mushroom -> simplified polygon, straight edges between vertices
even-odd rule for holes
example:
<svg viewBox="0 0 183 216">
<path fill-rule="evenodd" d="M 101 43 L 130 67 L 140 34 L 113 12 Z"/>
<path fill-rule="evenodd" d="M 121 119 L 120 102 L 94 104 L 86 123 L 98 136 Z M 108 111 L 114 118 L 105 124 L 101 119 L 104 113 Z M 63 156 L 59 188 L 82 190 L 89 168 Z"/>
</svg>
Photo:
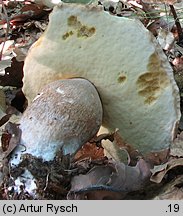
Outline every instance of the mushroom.
<svg viewBox="0 0 183 216">
<path fill-rule="evenodd" d="M 55 163 L 58 157 L 60 162 L 62 157 L 69 155 L 70 158 L 73 158 L 77 151 L 98 132 L 102 122 L 102 105 L 97 91 L 93 84 L 87 80 L 78 78 L 74 79 L 58 80 L 47 85 L 41 90 L 39 95 L 34 99 L 32 103 L 25 111 L 20 121 L 21 137 L 20 142 L 16 147 L 11 155 L 10 164 L 11 176 L 11 180 L 14 180 L 14 184 L 9 186 L 9 191 L 13 191 L 16 193 L 21 194 L 23 189 L 24 194 L 28 193 L 34 198 L 38 198 L 40 195 L 39 175 L 40 169 L 44 174 L 44 166 L 48 166 L 45 176 L 49 174 L 49 168 L 53 174 L 56 167 L 56 163 L 58 167 L 59 162 Z M 26 161 L 28 156 L 28 163 Z M 59 169 L 59 176 L 60 174 L 60 167 Z"/>
<path fill-rule="evenodd" d="M 81 147 L 81 146 L 91 139 L 98 131 L 102 122 L 102 105 L 97 91 L 93 85 L 87 80 L 78 78 L 78 79 L 59 80 L 45 86 L 24 113 L 19 123 L 22 134 L 20 144 L 14 153 L 15 157 L 11 162 L 12 165 L 17 165 L 20 161 L 21 155 L 27 153 L 38 158 L 41 158 L 45 161 L 53 160 L 56 155 L 57 151 L 61 149 L 64 156 L 65 155 L 70 154 L 72 157 Z M 21 151 L 23 148 L 23 153 Z"/>
<path fill-rule="evenodd" d="M 72 4 L 65 4 L 63 3 L 53 8 L 47 29 L 37 42 L 32 46 L 25 61 L 24 68 L 23 91 L 28 99 L 29 104 L 43 86 L 55 80 L 72 78 L 77 77 L 82 77 L 92 82 L 98 90 L 103 106 L 103 121 L 102 125 L 110 131 L 118 129 L 125 142 L 129 143 L 142 152 L 156 151 L 168 148 L 174 139 L 176 126 L 180 118 L 179 92 L 173 76 L 172 70 L 167 58 L 151 33 L 138 20 L 114 16 L 106 12 L 99 6 Z"/>
</svg>

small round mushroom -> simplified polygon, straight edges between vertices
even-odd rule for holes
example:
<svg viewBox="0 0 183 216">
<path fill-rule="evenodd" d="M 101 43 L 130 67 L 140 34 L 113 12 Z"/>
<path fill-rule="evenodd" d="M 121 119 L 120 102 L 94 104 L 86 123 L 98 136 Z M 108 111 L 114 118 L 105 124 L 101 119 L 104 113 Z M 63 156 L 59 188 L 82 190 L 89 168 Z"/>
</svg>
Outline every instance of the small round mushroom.
<svg viewBox="0 0 183 216">
<path fill-rule="evenodd" d="M 55 170 L 55 162 L 56 158 L 60 158 L 59 161 L 65 155 L 69 155 L 69 158 L 73 158 L 77 151 L 98 132 L 102 122 L 102 116 L 103 114 L 101 101 L 97 91 L 93 84 L 87 80 L 78 78 L 74 79 L 59 80 L 51 83 L 43 88 L 38 96 L 34 99 L 32 103 L 25 111 L 20 121 L 21 137 L 20 143 L 11 155 L 10 164 L 10 170 L 15 174 L 11 176 L 12 181 L 14 178 L 14 185 L 9 187 L 9 192 L 13 189 L 14 193 L 22 194 L 22 188 L 25 193 L 28 193 L 34 198 L 39 197 L 39 184 L 37 183 L 38 179 L 37 173 L 47 164 L 49 170 L 53 166 Z M 22 164 L 26 164 L 27 156 L 31 158 L 28 159 L 32 166 Z M 57 161 L 57 167 L 59 162 Z M 64 166 L 61 161 L 62 166 Z"/>
<path fill-rule="evenodd" d="M 62 150 L 64 155 L 68 154 L 73 155 L 81 148 L 81 146 L 91 139 L 98 131 L 102 122 L 102 105 L 96 88 L 86 79 L 75 79 L 59 80 L 48 85 L 43 88 L 39 95 L 34 100 L 32 104 L 25 111 L 20 121 L 20 128 L 22 132 L 21 140 L 21 144 L 14 154 L 16 155 L 15 159 L 10 162 L 17 164 L 17 154 L 21 156 L 24 153 L 28 153 L 36 157 L 41 158 L 46 161 L 53 160 L 58 150 Z M 23 149 L 23 153 L 21 151 Z"/>
<path fill-rule="evenodd" d="M 179 92 L 173 76 L 173 73 L 167 58 L 151 33 L 138 20 L 114 16 L 106 12 L 99 6 L 72 4 L 63 4 L 55 6 L 50 16 L 50 20 L 47 29 L 42 36 L 32 47 L 29 52 L 25 61 L 24 68 L 23 90 L 30 103 L 43 86 L 55 80 L 78 77 L 84 78 L 92 82 L 98 90 L 103 106 L 103 126 L 113 132 L 117 127 L 125 142 L 131 144 L 136 148 L 143 153 L 151 151 L 156 151 L 168 148 L 172 144 L 175 134 L 176 125 L 180 118 L 180 105 Z"/>
</svg>

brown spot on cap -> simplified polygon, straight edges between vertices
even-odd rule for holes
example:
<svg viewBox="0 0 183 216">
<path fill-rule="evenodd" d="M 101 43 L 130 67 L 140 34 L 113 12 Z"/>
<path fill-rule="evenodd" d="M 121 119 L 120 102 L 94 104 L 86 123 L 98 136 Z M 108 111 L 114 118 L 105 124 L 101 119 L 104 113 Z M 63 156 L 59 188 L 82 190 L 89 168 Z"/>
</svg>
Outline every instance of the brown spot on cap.
<svg viewBox="0 0 183 216">
<path fill-rule="evenodd" d="M 147 67 L 149 70 L 149 71 L 139 76 L 139 77 L 137 80 L 138 94 L 143 97 L 144 97 L 144 103 L 149 105 L 156 101 L 157 99 L 163 91 L 166 88 L 170 81 L 169 81 L 167 73 L 162 69 L 163 67 L 161 66 L 162 64 L 156 53 L 153 53 L 149 59 L 149 63 Z"/>
<path fill-rule="evenodd" d="M 92 36 L 96 31 L 95 27 L 88 27 L 88 26 L 83 24 L 78 20 L 77 16 L 71 15 L 73 16 L 68 17 L 67 22 L 68 26 L 73 28 L 76 31 L 77 35 L 78 38 L 82 37 L 87 38 Z M 68 38 L 67 35 L 67 31 L 63 36 L 63 38 L 64 40 Z M 72 33 L 74 32 L 72 31 L 71 31 Z M 69 36 L 72 34 L 68 35 Z"/>
<path fill-rule="evenodd" d="M 127 77 L 126 76 L 122 74 L 122 76 L 121 74 L 118 78 L 118 83 L 124 83 L 126 81 Z"/>
</svg>

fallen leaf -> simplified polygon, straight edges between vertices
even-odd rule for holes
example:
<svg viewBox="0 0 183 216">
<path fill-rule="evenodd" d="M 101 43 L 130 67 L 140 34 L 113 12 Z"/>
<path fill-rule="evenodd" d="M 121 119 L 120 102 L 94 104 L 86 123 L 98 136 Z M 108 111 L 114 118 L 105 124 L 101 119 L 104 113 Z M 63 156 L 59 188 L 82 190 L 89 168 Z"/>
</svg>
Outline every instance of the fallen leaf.
<svg viewBox="0 0 183 216">
<path fill-rule="evenodd" d="M 92 160 L 96 160 L 96 159 L 104 157 L 103 148 L 97 147 L 96 144 L 92 143 L 86 143 L 77 153 L 75 156 L 75 160 L 77 161 L 78 160 L 82 160 L 86 158 L 90 158 Z"/>
<path fill-rule="evenodd" d="M 15 57 L 13 58 L 12 59 L 11 67 L 7 67 L 5 70 L 5 74 L 4 76 L 0 76 L 0 85 L 3 86 L 9 86 L 22 87 L 23 83 L 22 84 L 23 72 L 23 62 L 18 62 Z"/>
<path fill-rule="evenodd" d="M 3 125 L 10 119 L 11 115 L 12 114 L 7 114 L 1 118 L 0 121 L 0 127 Z"/>
<path fill-rule="evenodd" d="M 0 185 L 2 185 L 3 181 L 4 174 L 3 171 L 3 162 L 4 154 L 2 149 L 0 145 Z"/>
<path fill-rule="evenodd" d="M 7 146 L 7 151 L 5 152 L 4 157 L 7 158 L 15 148 L 20 142 L 21 135 L 21 131 L 18 126 L 19 125 L 9 122 L 8 122 L 5 127 L 6 132 L 10 134 L 11 136 L 8 147 Z"/>
<path fill-rule="evenodd" d="M 5 98 L 5 94 L 3 90 L 3 89 L 0 88 L 0 111 L 2 111 L 4 113 L 6 110 L 6 105 Z M 0 115 L 0 118 L 5 115 L 3 114 L 4 115 Z"/>
<path fill-rule="evenodd" d="M 157 40 L 162 48 L 162 49 L 167 50 L 171 50 L 173 46 L 175 39 L 173 33 L 165 29 L 160 29 L 158 33 Z"/>
<path fill-rule="evenodd" d="M 176 157 L 183 157 L 183 132 L 179 133 L 181 134 L 178 134 L 176 138 L 170 148 L 170 155 Z"/>
<path fill-rule="evenodd" d="M 170 150 L 168 149 L 164 149 L 162 150 L 161 150 L 157 152 L 150 152 L 144 155 L 143 158 L 147 161 L 153 166 L 151 167 L 166 163 L 168 160 L 170 156 Z"/>
<path fill-rule="evenodd" d="M 108 158 L 112 158 L 116 161 L 126 163 L 124 164 L 134 165 L 138 162 L 137 161 L 141 155 L 133 146 L 125 142 L 121 136 L 120 135 L 118 130 L 114 131 L 116 132 L 110 133 L 103 133 L 96 137 L 94 140 L 95 141 L 97 145 L 101 145 L 103 146 L 105 150 L 105 154 Z"/>
<path fill-rule="evenodd" d="M 136 191 L 143 187 L 147 182 L 150 175 L 150 171 L 149 164 L 144 161 L 145 160 L 140 159 L 135 167 L 128 166 L 118 162 L 110 161 L 106 165 L 98 166 L 93 167 L 86 175 L 82 175 L 74 176 L 71 182 L 71 189 L 67 197 L 72 199 L 75 197 L 79 198 L 88 197 L 95 197 L 93 191 L 99 194 L 98 191 L 102 191 L 101 195 L 97 198 L 102 199 L 106 199 L 106 192 L 108 197 L 110 192 L 115 192 L 115 198 L 117 193 L 119 193 L 118 196 L 122 197 L 126 195 L 127 193 L 132 191 Z M 78 195 L 81 194 L 81 196 Z M 91 194 L 92 191 L 92 196 Z"/>
<path fill-rule="evenodd" d="M 183 200 L 183 176 L 180 176 L 175 179 L 174 179 L 170 182 L 166 184 L 164 184 L 157 195 L 152 199 L 155 200 Z"/>
<path fill-rule="evenodd" d="M 173 65 L 176 71 L 181 72 L 183 68 L 183 57 L 182 56 L 180 57 L 175 57 L 173 61 L 171 62 Z"/>
<path fill-rule="evenodd" d="M 121 136 L 120 135 L 118 131 L 118 130 L 114 132 L 114 142 L 113 140 L 114 145 L 118 147 L 120 150 L 124 150 L 127 153 L 128 157 L 128 165 L 134 165 L 136 164 L 139 157 L 140 155 L 141 157 L 141 153 L 139 153 L 137 149 L 136 149 L 131 145 L 125 142 Z"/>
<path fill-rule="evenodd" d="M 96 190 L 92 191 L 88 192 L 90 193 L 85 192 L 87 193 L 82 192 L 84 193 L 72 193 L 68 194 L 67 198 L 70 200 L 120 200 L 125 196 L 121 194 L 121 193 L 113 191 L 99 190 Z"/>
<path fill-rule="evenodd" d="M 11 137 L 11 134 L 10 134 L 6 132 L 4 132 L 1 137 L 1 145 L 3 152 L 7 151 L 8 149 Z"/>
<path fill-rule="evenodd" d="M 179 2 L 179 0 L 141 0 L 145 3 L 151 4 L 149 3 L 153 4 L 151 3 L 158 4 L 168 4 L 172 5 L 176 3 L 177 2 Z"/>
<path fill-rule="evenodd" d="M 25 5 L 21 8 L 20 13 L 15 15 L 10 18 L 10 24 L 13 26 L 17 26 L 22 25 L 27 21 L 33 19 L 39 19 L 46 15 L 47 13 L 48 15 L 48 11 L 44 10 L 45 7 L 43 5 L 35 4 L 28 4 L 26 5 Z"/>
<path fill-rule="evenodd" d="M 183 158 L 173 159 L 175 158 L 171 159 L 166 163 L 162 165 L 156 166 L 151 170 L 152 174 L 151 178 L 150 179 L 152 182 L 159 183 L 161 182 L 167 173 L 169 171 L 174 168 L 179 166 L 183 166 Z"/>
<path fill-rule="evenodd" d="M 5 60 L 1 60 L 0 63 L 0 75 L 4 75 L 5 74 L 5 70 L 6 68 L 11 66 L 11 59 L 7 59 Z"/>
</svg>

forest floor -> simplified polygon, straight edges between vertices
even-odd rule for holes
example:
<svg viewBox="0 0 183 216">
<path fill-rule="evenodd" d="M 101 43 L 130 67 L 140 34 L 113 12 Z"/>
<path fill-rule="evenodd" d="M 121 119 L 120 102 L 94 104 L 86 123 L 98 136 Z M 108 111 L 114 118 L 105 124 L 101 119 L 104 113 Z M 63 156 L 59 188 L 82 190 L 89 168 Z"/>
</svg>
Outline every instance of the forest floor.
<svg viewBox="0 0 183 216">
<path fill-rule="evenodd" d="M 176 139 L 167 156 L 167 152 L 163 151 L 153 154 L 147 155 L 141 158 L 140 155 L 134 155 L 129 152 L 133 147 L 127 147 L 129 160 L 127 165 L 113 162 L 115 161 L 107 158 L 101 145 L 102 140 L 108 139 L 120 146 L 124 144 L 118 132 L 95 137 L 78 152 L 73 161 L 70 161 L 68 156 L 61 157 L 58 161 L 56 160 L 51 164 L 44 163 L 35 158 L 26 158 L 26 162 L 36 164 L 37 167 L 41 167 L 42 173 L 37 170 L 36 174 L 39 184 L 39 199 L 137 199 L 145 200 L 150 199 L 183 199 L 183 118 L 181 118 Z M 11 132 L 16 130 L 16 125 L 27 106 L 27 101 L 22 91 L 23 65 L 29 49 L 34 42 L 40 37 L 47 27 L 49 20 L 49 15 L 52 9 L 42 4 L 38 4 L 37 1 L 23 1 L 19 0 L 15 1 L 1 0 L 0 37 L 0 85 L 6 97 L 6 115 L 0 118 L 1 134 L 1 154 L 0 158 L 1 164 L 0 180 L 1 186 L 0 199 L 35 199 L 22 189 L 19 194 L 11 189 L 6 187 L 10 180 L 10 175 L 8 165 L 8 157 L 16 146 L 19 134 L 12 140 Z M 152 34 L 156 37 L 168 59 L 173 69 L 176 82 L 180 91 L 181 107 L 181 113 L 183 110 L 183 38 L 182 25 L 183 3 L 173 4 L 169 0 L 165 4 L 161 4 L 157 1 L 145 2 L 140 0 L 138 1 L 115 2 L 102 0 L 97 2 L 105 8 L 103 9 L 115 16 L 130 17 L 137 17 Z M 98 180 L 104 175 L 108 177 L 98 184 Z M 155 166 L 151 169 L 152 161 Z M 107 186 L 110 181 L 110 187 Z"/>
</svg>

